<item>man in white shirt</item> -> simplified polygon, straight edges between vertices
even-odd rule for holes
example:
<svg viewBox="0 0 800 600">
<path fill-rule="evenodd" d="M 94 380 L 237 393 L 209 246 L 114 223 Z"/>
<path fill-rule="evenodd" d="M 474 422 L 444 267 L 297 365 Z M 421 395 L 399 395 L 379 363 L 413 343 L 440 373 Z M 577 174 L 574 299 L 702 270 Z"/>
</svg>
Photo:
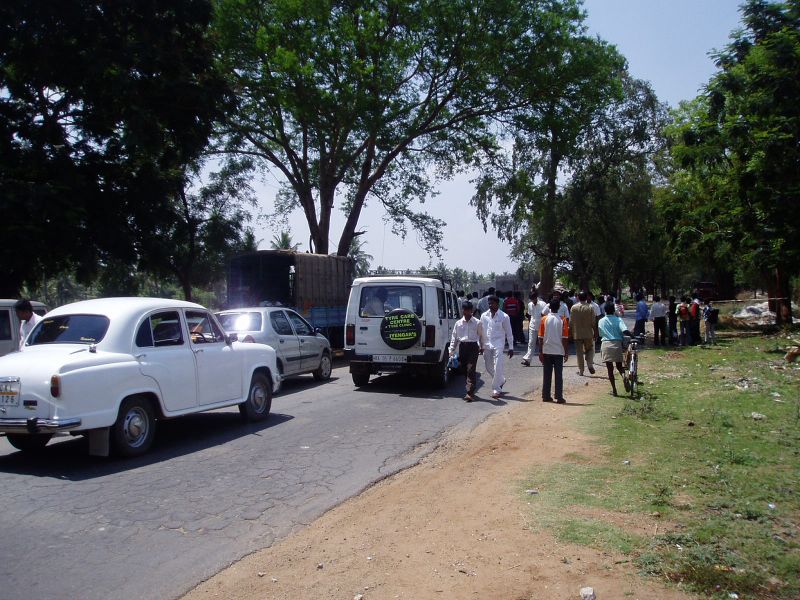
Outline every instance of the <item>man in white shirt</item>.
<svg viewBox="0 0 800 600">
<path fill-rule="evenodd" d="M 505 364 L 503 354 L 504 347 L 507 343 L 509 348 L 508 353 L 509 358 L 513 357 L 513 349 L 514 345 L 513 334 L 509 317 L 503 311 L 499 310 L 499 299 L 493 295 L 488 297 L 488 310 L 481 317 L 481 323 L 486 340 L 483 346 L 484 350 L 483 354 L 488 374 L 492 377 L 492 398 L 500 398 L 502 388 L 505 382 L 504 371 Z"/>
<path fill-rule="evenodd" d="M 555 371 L 555 400 L 562 404 L 566 402 L 563 396 L 563 363 L 567 360 L 568 352 L 569 322 L 559 317 L 557 313 L 559 300 L 553 300 L 550 304 L 550 313 L 542 319 L 538 335 L 540 344 L 539 359 L 543 366 L 543 377 L 542 398 L 543 402 L 553 402 L 553 398 L 550 394 L 552 376 Z"/>
<path fill-rule="evenodd" d="M 538 292 L 534 290 L 530 295 L 530 300 L 528 304 L 528 313 L 530 317 L 529 328 L 528 349 L 521 362 L 523 366 L 530 366 L 530 361 L 534 355 L 538 353 L 538 332 L 543 310 L 547 305 L 544 301 L 538 298 Z"/>
<path fill-rule="evenodd" d="M 34 313 L 30 300 L 18 300 L 14 306 L 17 316 L 20 322 L 19 335 L 19 350 L 23 348 L 25 339 L 30 332 L 41 319 L 42 318 Z"/>
<path fill-rule="evenodd" d="M 568 305 L 562 300 L 563 292 L 560 290 L 554 290 L 551 297 L 551 300 L 557 300 L 559 303 L 559 307 L 557 311 L 558 316 L 563 319 L 569 320 L 570 315 L 570 311 Z M 546 316 L 550 314 L 551 308 L 549 304 L 544 307 L 542 313 L 542 317 Z"/>
<path fill-rule="evenodd" d="M 452 333 L 449 353 L 451 358 L 458 355 L 460 363 L 464 365 L 466 372 L 466 393 L 463 399 L 467 402 L 473 402 L 476 379 L 476 365 L 479 354 L 483 352 L 483 348 L 485 344 L 485 336 L 481 322 L 473 316 L 474 305 L 470 302 L 466 301 L 462 303 L 463 317 L 456 322 Z"/>
<path fill-rule="evenodd" d="M 668 340 L 667 335 L 667 314 L 668 310 L 666 305 L 662 302 L 659 296 L 654 296 L 654 302 L 650 308 L 649 315 L 650 320 L 652 320 L 654 328 L 654 345 L 666 345 Z"/>
</svg>

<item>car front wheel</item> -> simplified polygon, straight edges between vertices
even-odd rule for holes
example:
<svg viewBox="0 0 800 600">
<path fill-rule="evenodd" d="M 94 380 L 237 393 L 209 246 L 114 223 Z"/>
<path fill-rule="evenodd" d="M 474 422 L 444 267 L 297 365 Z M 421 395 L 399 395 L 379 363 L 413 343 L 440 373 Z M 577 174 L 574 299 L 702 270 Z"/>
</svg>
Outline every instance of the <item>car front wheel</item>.
<svg viewBox="0 0 800 600">
<path fill-rule="evenodd" d="M 9 433 L 6 437 L 11 445 L 18 450 L 25 452 L 35 452 L 44 448 L 51 438 L 53 434 L 13 434 Z"/>
<path fill-rule="evenodd" d="M 263 374 L 255 373 L 252 378 L 247 399 L 238 405 L 241 414 L 244 419 L 248 421 L 259 421 L 267 418 L 271 409 L 272 393 L 272 389 L 268 380 Z"/>
<path fill-rule="evenodd" d="M 154 441 L 155 433 L 155 415 L 152 405 L 148 400 L 138 397 L 132 397 L 124 400 L 120 407 L 117 420 L 111 430 L 111 440 L 116 451 L 120 456 L 129 457 L 141 455 L 148 451 Z"/>
<path fill-rule="evenodd" d="M 332 363 L 330 355 L 326 352 L 322 356 L 320 362 L 319 368 L 314 371 L 313 374 L 314 379 L 320 381 L 329 379 L 331 375 Z"/>
</svg>

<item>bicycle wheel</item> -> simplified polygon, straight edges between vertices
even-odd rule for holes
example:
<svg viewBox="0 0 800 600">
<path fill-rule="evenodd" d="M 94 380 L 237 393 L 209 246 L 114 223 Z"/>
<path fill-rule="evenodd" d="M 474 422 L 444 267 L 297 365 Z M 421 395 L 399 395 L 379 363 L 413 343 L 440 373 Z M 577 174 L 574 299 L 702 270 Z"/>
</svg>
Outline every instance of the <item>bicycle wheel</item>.
<svg viewBox="0 0 800 600">
<path fill-rule="evenodd" d="M 629 378 L 630 380 L 630 390 L 631 398 L 638 398 L 638 354 L 634 354 L 631 361 Z"/>
</svg>

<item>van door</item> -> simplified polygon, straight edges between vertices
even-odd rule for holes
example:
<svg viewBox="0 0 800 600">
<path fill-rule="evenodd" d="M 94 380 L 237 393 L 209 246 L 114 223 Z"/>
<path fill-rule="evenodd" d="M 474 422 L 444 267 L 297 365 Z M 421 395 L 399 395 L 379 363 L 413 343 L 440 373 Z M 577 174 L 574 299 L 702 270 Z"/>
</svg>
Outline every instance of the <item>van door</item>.
<svg viewBox="0 0 800 600">
<path fill-rule="evenodd" d="M 11 309 L 4 308 L 0 310 L 0 356 L 2 356 L 18 349 L 18 342 L 14 333 L 13 325 L 11 315 Z"/>
<path fill-rule="evenodd" d="M 381 332 L 381 325 L 386 315 L 397 309 L 403 309 L 415 315 L 422 326 L 424 322 L 424 289 L 421 284 L 407 283 L 377 283 L 362 285 L 358 291 L 353 291 L 359 295 L 356 299 L 358 311 L 355 321 L 355 353 L 360 354 L 372 354 L 374 360 L 380 362 L 393 362 L 392 356 L 404 356 L 410 354 L 419 354 L 422 349 L 424 335 L 420 334 L 408 349 L 397 349 L 390 346 L 383 338 Z"/>
</svg>

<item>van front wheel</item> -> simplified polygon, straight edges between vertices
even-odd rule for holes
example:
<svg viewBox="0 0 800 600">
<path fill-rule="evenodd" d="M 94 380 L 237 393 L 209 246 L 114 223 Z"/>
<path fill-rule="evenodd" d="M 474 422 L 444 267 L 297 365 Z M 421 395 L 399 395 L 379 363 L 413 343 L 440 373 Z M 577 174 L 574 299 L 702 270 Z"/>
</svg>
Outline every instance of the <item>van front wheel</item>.
<svg viewBox="0 0 800 600">
<path fill-rule="evenodd" d="M 360 369 L 358 370 L 353 370 L 351 374 L 353 382 L 356 387 L 361 387 L 367 385 L 369 381 L 370 374 L 368 370 L 364 369 Z"/>
</svg>

